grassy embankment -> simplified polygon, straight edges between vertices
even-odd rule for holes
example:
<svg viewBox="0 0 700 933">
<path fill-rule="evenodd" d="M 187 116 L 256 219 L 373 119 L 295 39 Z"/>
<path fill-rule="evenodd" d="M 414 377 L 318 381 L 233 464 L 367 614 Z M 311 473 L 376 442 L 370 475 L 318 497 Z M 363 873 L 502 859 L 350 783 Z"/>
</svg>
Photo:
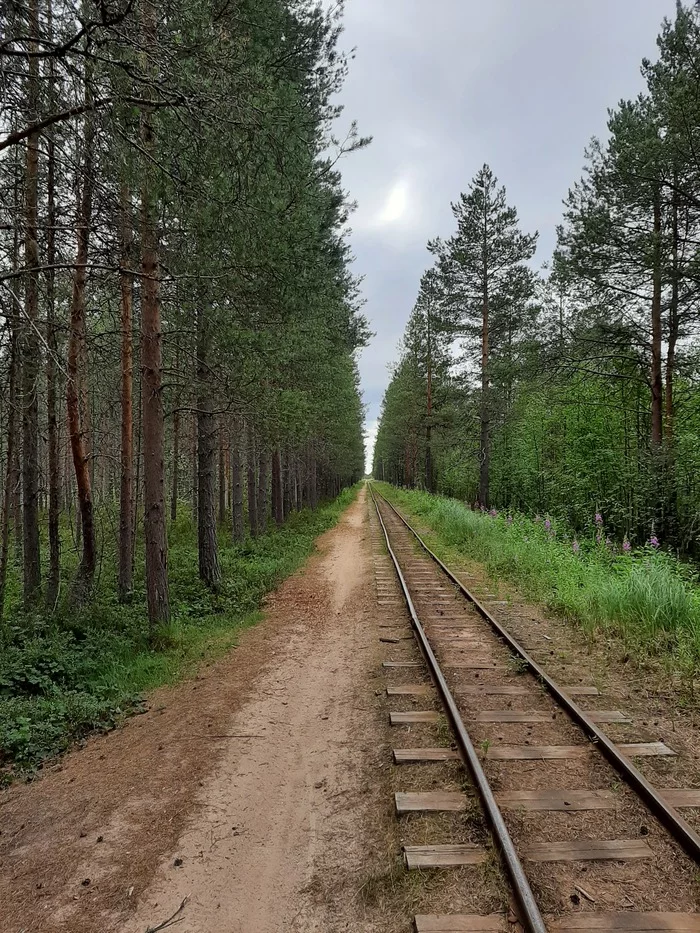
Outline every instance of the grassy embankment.
<svg viewBox="0 0 700 933">
<path fill-rule="evenodd" d="M 261 619 L 260 604 L 265 595 L 301 565 L 313 549 L 316 537 L 336 523 L 342 511 L 353 501 L 359 487 L 353 487 L 314 512 L 306 510 L 293 514 L 280 530 L 272 530 L 257 539 L 234 547 L 227 532 L 220 534 L 220 557 L 224 580 L 220 593 L 212 594 L 197 577 L 197 541 L 187 510 L 169 530 L 169 575 L 171 583 L 172 622 L 158 651 L 149 646 L 149 630 L 146 616 L 142 552 L 137 554 L 136 591 L 131 605 L 120 605 L 116 599 L 115 556 L 105 544 L 99 578 L 89 605 L 77 612 L 66 607 L 51 615 L 22 613 L 18 608 L 20 584 L 16 567 L 9 580 L 10 602 L 0 642 L 0 779 L 10 780 L 12 769 L 32 769 L 93 730 L 109 730 L 124 716 L 142 709 L 144 692 L 184 677 L 204 658 L 220 655 L 235 644 L 241 632 Z M 66 547 L 65 580 L 70 580 L 76 555 Z"/>
<path fill-rule="evenodd" d="M 463 555 L 484 564 L 490 576 L 511 581 L 525 597 L 536 601 L 581 625 L 585 630 L 603 632 L 620 639 L 637 661 L 654 657 L 683 674 L 690 686 L 700 671 L 700 590 L 697 572 L 671 555 L 650 545 L 625 552 L 621 546 L 607 543 L 602 525 L 592 515 L 589 534 L 577 537 L 551 517 L 543 516 L 535 519 L 521 514 L 504 512 L 498 514 L 474 512 L 458 501 L 417 491 L 398 490 L 379 482 L 376 487 L 405 512 L 407 518 L 416 517 L 433 532 L 429 541 L 446 561 Z"/>
</svg>

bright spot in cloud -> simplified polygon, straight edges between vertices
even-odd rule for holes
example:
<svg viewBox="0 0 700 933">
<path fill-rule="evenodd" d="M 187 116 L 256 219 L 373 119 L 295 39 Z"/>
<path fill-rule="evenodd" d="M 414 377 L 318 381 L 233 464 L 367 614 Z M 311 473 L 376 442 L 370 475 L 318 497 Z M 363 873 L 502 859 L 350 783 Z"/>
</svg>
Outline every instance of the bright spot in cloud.
<svg viewBox="0 0 700 933">
<path fill-rule="evenodd" d="M 409 186 L 407 178 L 401 178 L 394 183 L 390 190 L 382 208 L 376 219 L 377 226 L 386 226 L 394 223 L 404 218 L 408 211 L 409 205 Z"/>
<path fill-rule="evenodd" d="M 379 420 L 377 419 L 366 423 L 364 432 L 365 444 L 365 473 L 370 474 L 372 469 L 374 449 L 378 430 Z"/>
</svg>

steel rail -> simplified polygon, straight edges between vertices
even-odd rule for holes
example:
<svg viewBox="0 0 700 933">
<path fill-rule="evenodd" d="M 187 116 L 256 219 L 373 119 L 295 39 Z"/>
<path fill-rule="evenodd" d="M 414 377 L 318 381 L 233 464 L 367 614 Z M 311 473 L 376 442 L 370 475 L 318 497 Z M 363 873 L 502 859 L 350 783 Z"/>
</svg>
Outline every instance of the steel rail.
<svg viewBox="0 0 700 933">
<path fill-rule="evenodd" d="M 680 814 L 673 808 L 611 740 L 529 654 L 428 546 L 406 519 L 386 497 L 376 490 L 377 495 L 386 503 L 411 533 L 429 556 L 443 571 L 451 581 L 472 604 L 499 636 L 526 664 L 529 670 L 541 681 L 555 701 L 582 729 L 626 782 L 633 789 L 686 852 L 696 863 L 700 865 L 700 836 Z"/>
<path fill-rule="evenodd" d="M 417 614 L 405 579 L 398 560 L 392 548 L 388 532 L 370 484 L 370 492 L 384 536 L 387 548 L 394 565 L 410 615 L 416 637 L 450 722 L 454 736 L 464 763 L 471 775 L 497 843 L 521 913 L 520 919 L 528 933 L 548 933 L 518 855 L 470 737 Z"/>
</svg>

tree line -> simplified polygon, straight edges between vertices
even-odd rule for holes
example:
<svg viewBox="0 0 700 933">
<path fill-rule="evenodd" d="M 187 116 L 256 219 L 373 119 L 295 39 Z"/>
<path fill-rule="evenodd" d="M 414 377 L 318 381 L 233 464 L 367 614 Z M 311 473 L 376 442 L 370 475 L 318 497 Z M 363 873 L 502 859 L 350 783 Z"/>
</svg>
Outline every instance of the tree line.
<svg viewBox="0 0 700 933">
<path fill-rule="evenodd" d="M 154 629 L 169 622 L 168 527 L 187 508 L 196 528 L 199 576 L 215 591 L 222 581 L 217 538 L 222 529 L 238 543 L 357 480 L 363 470 L 363 418 L 355 353 L 369 338 L 344 230 L 349 207 L 338 168 L 339 158 L 368 143 L 350 122 L 344 140 L 333 136 L 340 110 L 332 101 L 347 72 L 347 59 L 338 49 L 343 4 L 329 12 L 313 0 L 99 0 L 7 0 L 0 12 L 0 324 L 0 460 L 0 618 L 13 573 L 21 579 L 21 605 L 32 611 L 86 603 L 93 588 L 104 540 L 114 540 L 115 582 L 119 601 L 133 598 L 135 554 L 143 539 L 148 616 Z"/>
<path fill-rule="evenodd" d="M 540 274 L 533 263 L 538 233 L 522 231 L 517 214 L 490 168 L 485 164 L 452 207 L 456 228 L 451 237 L 427 244 L 435 263 L 424 275 L 383 404 L 374 457 L 374 475 L 399 484 L 444 492 L 486 509 L 500 507 L 561 514 L 575 527 L 589 526 L 598 511 L 610 529 L 641 543 L 654 537 L 683 551 L 697 550 L 700 513 L 699 305 L 700 261 L 700 11 L 679 2 L 674 20 L 665 20 L 657 40 L 658 59 L 642 61 L 645 91 L 609 111 L 607 140 L 593 139 L 586 150 L 583 177 L 568 191 L 553 258 Z"/>
</svg>

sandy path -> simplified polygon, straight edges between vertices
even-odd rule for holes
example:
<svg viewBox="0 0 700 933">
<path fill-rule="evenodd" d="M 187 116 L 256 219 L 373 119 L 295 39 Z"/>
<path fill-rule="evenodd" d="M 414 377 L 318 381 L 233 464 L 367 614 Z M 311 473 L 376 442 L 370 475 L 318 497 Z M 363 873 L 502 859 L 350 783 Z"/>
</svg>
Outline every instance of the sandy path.
<svg viewBox="0 0 700 933">
<path fill-rule="evenodd" d="M 372 609 L 369 537 L 364 492 L 335 528 L 320 539 L 318 554 L 270 598 L 267 619 L 243 638 L 242 647 L 201 675 L 199 681 L 158 693 L 151 712 L 111 736 L 96 739 L 37 784 L 12 790 L 2 804 L 0 927 L 3 931 L 94 933 L 114 930 L 141 933 L 169 917 L 187 895 L 189 899 L 177 929 L 185 933 L 264 933 L 374 929 L 355 920 L 352 902 L 362 866 L 363 825 L 369 817 L 371 761 L 382 731 L 367 705 L 379 664 Z"/>
</svg>

